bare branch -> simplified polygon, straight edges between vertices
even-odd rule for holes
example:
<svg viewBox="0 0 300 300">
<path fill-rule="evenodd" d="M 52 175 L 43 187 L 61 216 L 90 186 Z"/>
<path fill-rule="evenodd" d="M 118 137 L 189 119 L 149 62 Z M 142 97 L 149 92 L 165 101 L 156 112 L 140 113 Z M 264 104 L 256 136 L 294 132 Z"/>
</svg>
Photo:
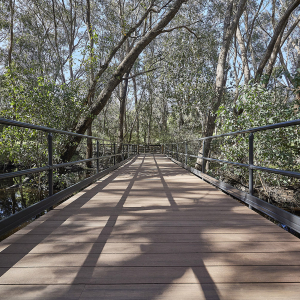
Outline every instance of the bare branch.
<svg viewBox="0 0 300 300">
<path fill-rule="evenodd" d="M 141 75 L 154 71 L 158 69 L 158 68 L 159 67 L 155 68 L 145 71 L 137 73 L 131 76 L 126 78 L 122 78 L 122 80 L 132 79 L 140 75 Z"/>
</svg>

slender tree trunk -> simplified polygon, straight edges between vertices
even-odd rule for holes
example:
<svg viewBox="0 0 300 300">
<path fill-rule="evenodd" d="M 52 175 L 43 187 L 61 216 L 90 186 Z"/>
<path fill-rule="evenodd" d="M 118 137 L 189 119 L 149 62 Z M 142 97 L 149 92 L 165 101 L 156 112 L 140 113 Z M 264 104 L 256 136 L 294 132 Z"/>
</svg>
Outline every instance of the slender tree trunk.
<svg viewBox="0 0 300 300">
<path fill-rule="evenodd" d="M 213 135 L 215 129 L 216 113 L 222 101 L 223 97 L 223 93 L 226 82 L 227 76 L 226 64 L 228 52 L 240 18 L 244 10 L 247 0 L 240 0 L 237 7 L 237 10 L 234 16 L 232 16 L 233 10 L 233 0 L 228 5 L 224 22 L 223 41 L 219 54 L 217 67 L 216 74 L 216 94 L 212 108 L 208 113 L 206 127 L 204 133 L 205 137 Z M 204 156 L 207 157 L 210 151 L 211 139 L 207 139 L 205 143 L 205 147 L 203 151 Z M 206 161 L 202 162 L 202 160 L 197 160 L 197 166 L 204 164 L 204 170 L 206 166 Z"/>
<path fill-rule="evenodd" d="M 90 86 L 91 86 L 94 80 L 93 59 L 94 40 L 93 39 L 93 31 L 91 23 L 91 17 L 90 0 L 86 0 L 87 9 L 86 14 L 87 27 L 90 46 L 90 51 L 89 55 L 90 59 L 90 67 L 89 65 L 90 71 Z M 93 148 L 92 139 L 87 139 L 87 143 L 86 156 L 87 159 L 92 158 L 93 154 Z M 87 135 L 92 136 L 92 123 L 88 125 L 87 131 Z M 93 97 L 89 97 L 88 100 L 88 105 L 90 108 L 93 102 Z M 92 166 L 92 162 L 87 162 L 87 167 L 91 168 Z"/>
<path fill-rule="evenodd" d="M 9 67 L 11 67 L 12 59 L 12 55 L 14 40 L 14 16 L 15 0 L 9 0 L 10 14 L 10 41 L 8 55 L 8 63 Z"/>
<path fill-rule="evenodd" d="M 138 145 L 140 141 L 139 130 L 139 107 L 138 103 L 137 88 L 135 77 L 132 78 L 133 82 L 134 95 L 135 103 L 136 120 L 136 129 L 137 139 L 137 143 Z"/>
<path fill-rule="evenodd" d="M 73 5 L 72 0 L 68 0 L 70 1 L 70 28 L 69 47 L 69 67 L 70 77 L 72 81 L 74 79 L 73 64 L 73 59 L 74 41 L 75 30 L 76 16 L 76 10 L 73 17 Z"/>
<path fill-rule="evenodd" d="M 281 32 L 277 39 L 270 57 L 269 60 L 266 70 L 266 78 L 264 79 L 263 86 L 266 87 L 267 87 L 267 85 L 271 76 L 273 68 L 277 58 L 277 55 L 280 49 L 281 45 L 281 41 L 286 24 L 285 23 L 284 27 Z"/>
<path fill-rule="evenodd" d="M 238 43 L 241 51 L 241 56 L 243 65 L 244 81 L 247 85 L 250 79 L 250 72 L 248 60 L 247 55 L 247 50 L 245 44 L 245 42 L 240 30 L 239 26 L 237 26 L 237 29 L 236 34 Z"/>
<path fill-rule="evenodd" d="M 124 141 L 124 119 L 126 111 L 126 100 L 128 85 L 128 79 L 130 71 L 130 70 L 125 74 L 123 82 L 120 85 L 120 102 L 119 121 L 119 143 L 118 152 L 116 153 L 121 153 L 122 148 Z"/>
<path fill-rule="evenodd" d="M 151 142 L 151 137 L 152 121 L 153 108 L 152 97 L 152 92 L 151 90 L 150 99 L 150 104 L 149 119 L 147 131 L 147 144 L 149 145 Z"/>
<path fill-rule="evenodd" d="M 52 0 L 52 10 L 54 26 L 54 33 L 55 51 L 56 51 L 59 63 L 61 75 L 61 79 L 64 84 L 65 82 L 65 77 L 63 67 L 63 65 L 59 49 L 58 42 L 57 24 L 56 17 L 55 7 L 56 3 L 55 0 Z"/>
</svg>

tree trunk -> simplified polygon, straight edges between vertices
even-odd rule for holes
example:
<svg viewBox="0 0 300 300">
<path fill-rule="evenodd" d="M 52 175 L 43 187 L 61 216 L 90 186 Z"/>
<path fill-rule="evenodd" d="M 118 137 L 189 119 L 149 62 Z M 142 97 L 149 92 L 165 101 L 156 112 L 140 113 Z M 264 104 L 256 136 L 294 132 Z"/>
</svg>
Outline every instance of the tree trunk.
<svg viewBox="0 0 300 300">
<path fill-rule="evenodd" d="M 92 28 L 91 21 L 91 17 L 90 0 L 86 0 L 87 9 L 86 14 L 87 25 L 89 41 L 90 45 L 90 51 L 89 55 L 90 59 L 90 86 L 91 86 L 94 80 L 93 59 L 93 48 L 94 44 Z M 93 146 L 92 139 L 87 139 L 86 159 L 87 158 L 88 159 L 93 157 Z M 88 126 L 86 134 L 90 136 L 92 136 L 92 123 Z M 88 100 L 88 105 L 90 108 L 93 102 L 93 97 L 89 97 Z M 87 167 L 92 168 L 92 162 L 87 162 Z"/>
<path fill-rule="evenodd" d="M 211 109 L 208 114 L 206 125 L 204 132 L 205 137 L 213 135 L 215 128 L 216 113 L 222 101 L 223 97 L 223 93 L 226 82 L 227 75 L 226 64 L 228 52 L 231 44 L 232 38 L 235 32 L 240 18 L 244 10 L 247 0 L 240 0 L 237 9 L 236 13 L 232 18 L 233 4 L 232 0 L 228 5 L 224 22 L 223 41 L 220 51 L 218 59 L 218 63 L 216 73 L 216 94 L 214 102 Z M 205 141 L 205 147 L 203 152 L 205 157 L 207 157 L 210 151 L 211 139 Z M 202 159 L 197 159 L 197 167 L 203 164 Z M 204 169 L 205 171 L 206 162 L 204 159 Z"/>
<path fill-rule="evenodd" d="M 125 74 L 124 78 L 125 78 L 123 82 L 120 85 L 120 101 L 119 120 L 119 146 L 117 152 L 117 153 L 121 153 L 124 141 L 124 122 L 126 110 L 126 100 L 128 85 L 128 79 L 130 71 L 130 70 Z"/>
<path fill-rule="evenodd" d="M 240 30 L 239 26 L 237 26 L 237 29 L 236 34 L 238 43 L 241 51 L 241 56 L 243 65 L 244 81 L 247 85 L 250 79 L 250 72 L 248 60 L 247 55 L 247 50 L 245 44 L 245 42 Z"/>
<path fill-rule="evenodd" d="M 9 4 L 10 10 L 10 41 L 8 55 L 8 63 L 9 67 L 11 67 L 12 59 L 13 44 L 14 40 L 14 11 L 15 1 L 11 0 L 10 0 Z"/>
<path fill-rule="evenodd" d="M 63 64 L 60 53 L 58 44 L 58 40 L 57 23 L 56 18 L 55 7 L 56 3 L 55 0 L 52 0 L 52 10 L 54 26 L 54 33 L 55 51 L 56 51 L 59 62 L 60 69 L 61 75 L 61 79 L 64 84 L 65 82 L 65 77 L 63 68 Z"/>
<path fill-rule="evenodd" d="M 284 26 L 280 34 L 277 39 L 270 57 L 269 60 L 266 70 L 266 78 L 265 78 L 263 83 L 263 87 L 267 87 L 268 83 L 272 73 L 273 68 L 277 58 L 277 55 L 280 49 L 281 45 L 281 40 L 283 35 L 284 29 L 287 23 L 287 20 L 285 25 L 284 23 Z"/>
<path fill-rule="evenodd" d="M 151 90 L 150 99 L 150 106 L 149 119 L 147 131 L 147 144 L 149 145 L 151 142 L 151 136 L 152 120 L 153 109 L 152 96 L 152 92 Z"/>
<path fill-rule="evenodd" d="M 140 141 L 139 130 L 139 112 L 137 92 L 137 87 L 135 77 L 132 78 L 133 82 L 134 96 L 135 100 L 135 104 L 136 120 L 136 129 L 137 139 L 137 143 L 138 145 Z"/>
</svg>

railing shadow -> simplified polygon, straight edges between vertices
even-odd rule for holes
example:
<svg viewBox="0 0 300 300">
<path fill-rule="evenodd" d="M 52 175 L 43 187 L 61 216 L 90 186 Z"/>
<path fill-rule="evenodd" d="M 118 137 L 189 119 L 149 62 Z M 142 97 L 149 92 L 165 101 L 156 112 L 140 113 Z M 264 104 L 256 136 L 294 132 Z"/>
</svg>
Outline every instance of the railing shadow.
<svg viewBox="0 0 300 300">
<path fill-rule="evenodd" d="M 78 206 L 83 206 L 89 201 L 92 196 L 96 194 L 113 180 L 119 176 L 119 175 L 126 166 L 123 166 L 94 187 L 92 190 L 89 190 L 89 197 L 87 198 L 84 197 L 85 193 L 74 201 L 67 205 L 63 210 L 66 212 L 61 219 L 54 224 L 54 226 L 49 227 L 47 222 L 43 222 L 40 224 L 39 220 L 44 219 L 42 218 L 32 223 L 12 236 L 6 239 L 2 243 L 1 241 L 0 245 L 10 244 L 5 249 L 1 251 L 1 255 L 10 254 L 15 254 L 10 258 L 9 262 L 10 263 L 6 262 L 5 268 L 0 268 L 0 277 L 5 274 L 8 270 L 25 256 L 29 253 L 39 244 L 49 236 L 65 222 L 69 218 L 73 215 L 73 208 L 78 208 Z M 29 230 L 31 236 L 35 237 L 33 243 L 28 243 L 28 234 L 22 234 L 22 232 L 26 232 Z M 44 216 L 47 221 L 51 220 L 51 212 Z M 131 165 L 137 160 L 135 158 L 127 164 L 127 166 Z M 22 245 L 22 249 L 20 251 L 20 245 Z M 68 199 L 67 201 L 64 203 L 68 203 Z"/>
<path fill-rule="evenodd" d="M 172 182 L 170 178 L 182 174 L 182 170 L 178 167 L 171 171 L 167 169 L 168 165 L 158 161 L 156 157 L 141 155 L 138 160 L 130 163 L 130 169 L 126 166 L 92 188 L 88 193 L 88 198 L 81 196 L 61 210 L 52 220 L 57 223 L 47 236 L 51 244 L 51 233 L 58 229 L 61 224 L 71 218 L 75 209 L 81 207 L 81 213 L 86 215 L 87 220 L 102 224 L 99 228 L 76 227 L 73 231 L 73 239 L 77 235 L 88 239 L 88 235 L 94 232 L 93 243 L 90 249 L 79 253 L 86 256 L 78 263 L 73 262 L 75 266 L 49 268 L 52 278 L 61 286 L 55 297 L 66 297 L 73 294 L 72 299 L 86 299 L 90 298 L 113 299 L 162 299 L 174 285 L 190 288 L 195 292 L 194 299 L 221 299 L 219 290 L 214 278 L 218 277 L 214 272 L 213 276 L 207 265 L 207 261 L 214 261 L 214 254 L 211 250 L 211 243 L 206 234 L 208 230 L 204 226 L 208 222 L 212 233 L 232 224 L 232 220 L 219 220 L 211 221 L 207 218 L 200 220 L 204 215 L 199 213 L 201 209 L 207 209 L 210 198 L 214 201 L 215 195 L 215 188 L 205 185 L 209 192 L 200 192 L 201 188 L 196 189 L 182 180 Z M 40 296 L 47 292 L 47 286 L 39 285 L 23 285 L 10 287 L 13 290 L 28 295 L 34 291 Z M 107 199 L 95 201 L 95 206 L 84 207 L 100 191 L 105 193 Z M 72 253 L 72 248 L 74 244 L 66 242 L 63 249 L 57 249 L 55 253 Z M 222 260 L 226 263 L 230 264 L 243 254 L 234 253 L 230 258 Z M 238 205 L 232 202 L 224 206 L 224 210 L 234 210 Z M 31 245 L 24 255 L 12 261 L 11 266 L 31 251 L 35 247 Z M 233 266 L 231 274 L 227 274 L 229 280 L 243 274 L 237 274 Z M 250 240 L 244 243 L 245 248 L 254 248 L 256 243 Z M 191 197 L 185 196 L 189 201 L 180 201 L 181 194 L 190 192 Z M 181 290 L 182 299 L 192 299 L 188 297 L 188 290 Z M 266 269 L 262 276 L 269 276 L 271 272 Z M 155 197 L 162 203 L 152 204 Z M 239 219 L 242 223 L 245 217 L 242 213 Z M 149 172 L 145 171 L 150 165 L 154 167 Z M 151 165 L 147 160 L 154 159 L 155 163 Z M 114 188 L 119 185 L 123 185 L 123 190 Z M 102 216 L 106 217 L 102 223 L 98 221 Z M 102 203 L 98 209 L 95 208 L 98 203 Z M 258 219 L 254 217 L 254 226 Z M 109 195 L 114 199 L 110 202 Z M 46 241 L 44 236 L 40 241 Z M 85 243 L 77 242 L 81 246 Z M 236 244 L 232 244 L 233 251 Z M 208 197 L 206 202 L 203 196 Z M 27 281 L 22 277 L 23 283 Z M 249 210 L 249 215 L 254 213 Z M 123 176 L 118 177 L 122 172 Z M 200 197 L 203 201 L 201 205 Z"/>
</svg>

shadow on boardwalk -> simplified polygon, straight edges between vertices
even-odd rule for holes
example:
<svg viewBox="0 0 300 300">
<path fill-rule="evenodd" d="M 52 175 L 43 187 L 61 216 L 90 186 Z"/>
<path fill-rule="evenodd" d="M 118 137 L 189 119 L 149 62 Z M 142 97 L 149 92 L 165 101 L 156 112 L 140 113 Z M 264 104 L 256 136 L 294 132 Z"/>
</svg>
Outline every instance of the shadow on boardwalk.
<svg viewBox="0 0 300 300">
<path fill-rule="evenodd" d="M 298 240 L 229 197 L 180 168 L 162 156 L 141 155 L 100 182 L 95 184 L 29 226 L 0 244 L 4 248 L 0 256 L 1 270 L 0 289 L 7 298 L 14 299 L 206 299 L 274 299 L 274 295 L 289 291 L 291 299 L 299 293 L 299 286 L 291 284 L 280 284 L 286 282 L 297 283 L 300 277 L 299 264 L 299 254 L 300 246 Z M 285 261 L 284 250 L 287 246 L 290 261 Z"/>
</svg>

